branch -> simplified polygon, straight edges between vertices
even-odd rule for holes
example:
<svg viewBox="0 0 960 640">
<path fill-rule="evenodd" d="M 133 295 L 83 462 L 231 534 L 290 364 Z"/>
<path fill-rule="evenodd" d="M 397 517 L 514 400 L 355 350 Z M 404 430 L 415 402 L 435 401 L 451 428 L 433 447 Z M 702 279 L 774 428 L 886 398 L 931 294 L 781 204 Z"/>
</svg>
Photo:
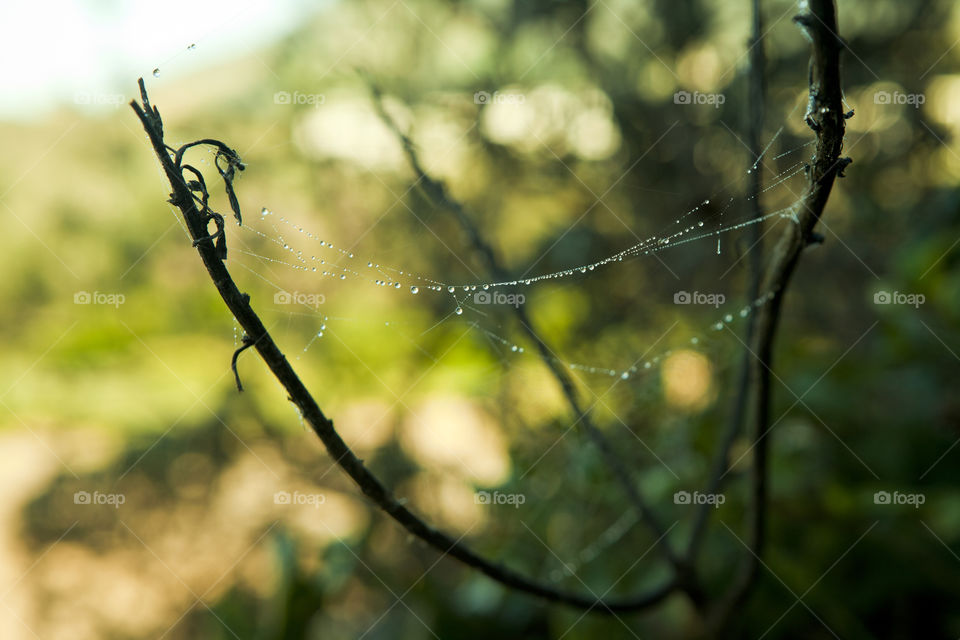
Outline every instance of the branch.
<svg viewBox="0 0 960 640">
<path fill-rule="evenodd" d="M 164 144 L 162 120 L 156 107 L 150 104 L 143 80 L 139 79 L 142 105 L 132 100 L 131 106 L 141 121 L 173 190 L 170 200 L 181 212 L 203 263 L 220 295 L 251 343 L 320 439 L 331 457 L 351 478 L 369 499 L 412 534 L 444 554 L 451 556 L 506 586 L 552 601 L 591 611 L 608 614 L 642 610 L 655 605 L 676 589 L 676 581 L 670 580 L 640 596 L 610 600 L 560 590 L 525 577 L 508 568 L 482 557 L 460 541 L 430 526 L 404 506 L 357 457 L 336 431 L 332 421 L 325 416 L 251 306 L 249 295 L 240 292 L 223 261 L 225 255 L 217 245 L 224 236 L 210 236 L 207 231 L 206 197 L 201 201 L 194 193 L 197 181 L 186 181 L 182 172 L 189 169 L 196 175 L 195 169 L 180 165 L 182 154 Z M 227 179 L 234 167 L 240 168 L 239 159 L 233 151 L 218 141 L 204 140 L 199 143 L 216 145 L 229 163 L 227 169 L 218 168 L 228 185 L 228 196 L 233 192 Z M 198 210 L 197 201 L 202 202 L 203 208 Z M 234 210 L 239 218 L 239 206 Z"/>
<path fill-rule="evenodd" d="M 839 63 L 841 41 L 837 33 L 836 8 L 833 0 L 799 0 L 800 14 L 793 18 L 812 45 L 809 73 L 809 100 L 805 121 L 817 135 L 817 145 L 808 174 L 808 181 L 803 193 L 793 208 L 793 224 L 788 224 L 773 249 L 762 286 L 763 290 L 773 292 L 772 301 L 760 308 L 757 318 L 756 333 L 751 348 L 754 358 L 751 373 L 754 386 L 754 461 L 750 475 L 750 495 L 748 515 L 748 551 L 733 589 L 711 616 L 714 628 L 722 630 L 728 622 L 732 611 L 743 602 L 756 579 L 766 540 L 767 479 L 768 475 L 767 460 L 770 423 L 770 384 L 773 346 L 785 292 L 803 249 L 820 241 L 813 232 L 824 210 L 835 179 L 852 160 L 841 156 L 847 114 L 843 113 Z"/>
<path fill-rule="evenodd" d="M 763 126 L 766 89 L 764 70 L 765 64 L 765 50 L 762 38 L 763 22 L 759 0 L 752 0 L 752 32 L 749 44 L 750 63 L 748 85 L 747 144 L 752 163 L 748 185 L 748 198 L 752 203 L 752 217 L 758 221 L 748 227 L 747 237 L 748 274 L 747 299 L 748 303 L 758 299 L 760 295 L 760 283 L 763 267 L 763 223 L 758 220 L 764 216 L 760 200 L 762 189 L 761 171 L 759 166 L 762 149 L 761 139 Z M 706 494 L 715 494 L 721 491 L 729 469 L 729 459 L 730 453 L 746 419 L 746 411 L 751 389 L 752 352 L 745 346 L 739 368 L 735 395 L 730 417 L 713 462 L 711 474 L 705 490 Z M 710 504 L 698 505 L 687 551 L 688 562 L 695 563 L 712 509 Z M 752 343 L 755 331 L 755 314 L 751 313 L 747 318 L 745 330 L 745 341 L 748 346 Z"/>
<path fill-rule="evenodd" d="M 601 453 L 608 467 L 622 487 L 628 498 L 657 539 L 657 546 L 674 569 L 679 587 L 689 594 L 694 602 L 703 602 L 692 566 L 673 550 L 663 526 L 636 486 L 627 467 L 614 450 L 602 431 L 595 426 L 588 410 L 582 408 L 573 381 L 551 348 L 533 327 L 532 322 L 523 305 L 514 305 L 514 313 L 527 336 L 536 346 L 540 358 L 556 380 L 576 419 Z M 496 281 L 509 282 L 515 280 L 500 263 L 493 248 L 485 239 L 460 202 L 450 195 L 443 181 L 434 178 L 424 170 L 412 141 L 399 127 L 383 106 L 382 95 L 374 82 L 368 81 L 375 107 L 381 119 L 400 141 L 410 165 L 416 176 L 416 183 L 433 203 L 452 212 L 468 238 L 469 243 L 482 257 L 490 274 Z"/>
</svg>

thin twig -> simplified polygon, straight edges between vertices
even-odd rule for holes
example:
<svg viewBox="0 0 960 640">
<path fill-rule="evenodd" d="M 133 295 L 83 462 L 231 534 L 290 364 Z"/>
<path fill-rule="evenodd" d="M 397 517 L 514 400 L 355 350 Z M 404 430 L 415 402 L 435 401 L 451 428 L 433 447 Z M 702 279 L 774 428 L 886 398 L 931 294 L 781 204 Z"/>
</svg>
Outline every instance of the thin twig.
<svg viewBox="0 0 960 640">
<path fill-rule="evenodd" d="M 360 460 L 338 434 L 331 420 L 325 416 L 251 306 L 249 296 L 240 292 L 206 230 L 206 220 L 196 206 L 195 197 L 182 173 L 183 168 L 174 163 L 163 137 L 163 125 L 158 110 L 150 104 L 143 80 L 139 80 L 142 105 L 132 100 L 131 105 L 141 121 L 173 190 L 170 200 L 181 212 L 203 263 L 223 300 L 262 358 L 324 445 L 331 458 L 346 472 L 369 499 L 408 531 L 442 553 L 478 570 L 501 584 L 548 600 L 599 613 L 610 614 L 642 610 L 657 604 L 676 589 L 676 581 L 669 580 L 646 593 L 633 597 L 611 600 L 569 592 L 532 580 L 481 556 L 459 540 L 432 527 L 405 507 Z"/>
<path fill-rule="evenodd" d="M 765 50 L 763 40 L 763 21 L 759 0 L 752 0 L 752 34 L 748 45 L 750 54 L 747 119 L 747 145 L 752 164 L 748 181 L 748 199 L 752 204 L 752 216 L 757 222 L 748 226 L 747 235 L 748 278 L 747 303 L 759 299 L 763 264 L 763 224 L 760 220 L 764 214 L 761 204 L 762 181 L 761 177 L 760 158 L 763 151 L 761 141 L 766 93 L 764 68 L 765 64 Z M 739 368 L 733 405 L 727 426 L 715 456 L 705 493 L 715 494 L 721 491 L 728 473 L 730 453 L 747 417 L 747 406 L 751 390 L 750 375 L 753 357 L 749 349 L 744 348 Z M 692 564 L 696 563 L 697 555 L 705 533 L 709 517 L 714 510 L 708 503 L 698 504 L 687 552 L 687 559 Z M 747 319 L 744 342 L 748 345 L 752 344 L 756 324 L 755 314 L 751 313 Z"/>
<path fill-rule="evenodd" d="M 756 580 L 766 541 L 767 486 L 770 413 L 770 384 L 773 346 L 785 292 L 803 249 L 819 241 L 814 230 L 826 206 L 834 181 L 852 161 L 841 156 L 847 114 L 843 113 L 839 61 L 842 44 L 838 33 L 834 0 L 799 0 L 800 13 L 793 18 L 811 43 L 811 57 L 809 71 L 809 100 L 805 121 L 817 135 L 817 145 L 808 174 L 808 183 L 793 210 L 793 222 L 788 224 L 773 249 L 762 286 L 763 290 L 773 292 L 773 300 L 760 308 L 757 318 L 756 333 L 751 348 L 754 358 L 751 374 L 754 386 L 753 464 L 751 468 L 747 540 L 748 549 L 733 587 L 711 615 L 712 628 L 722 630 L 728 623 L 732 612 L 745 598 Z"/>
<path fill-rule="evenodd" d="M 702 596 L 692 568 L 671 546 L 665 529 L 652 509 L 639 491 L 627 467 L 617 454 L 601 430 L 595 426 L 589 412 L 582 408 L 572 379 L 558 361 L 554 351 L 533 327 L 532 322 L 523 305 L 514 305 L 514 313 L 527 336 L 536 346 L 541 359 L 558 383 L 576 419 L 601 453 L 607 465 L 646 524 L 658 540 L 658 546 L 675 571 L 679 585 L 696 602 L 702 602 Z M 444 182 L 433 177 L 424 169 L 411 139 L 402 131 L 384 107 L 381 93 L 375 83 L 368 81 L 373 97 L 374 105 L 381 119 L 400 141 L 416 178 L 416 184 L 434 204 L 452 212 L 475 251 L 481 255 L 491 276 L 501 282 L 511 281 L 512 277 L 500 263 L 492 246 L 486 241 L 461 202 L 451 196 Z"/>
</svg>

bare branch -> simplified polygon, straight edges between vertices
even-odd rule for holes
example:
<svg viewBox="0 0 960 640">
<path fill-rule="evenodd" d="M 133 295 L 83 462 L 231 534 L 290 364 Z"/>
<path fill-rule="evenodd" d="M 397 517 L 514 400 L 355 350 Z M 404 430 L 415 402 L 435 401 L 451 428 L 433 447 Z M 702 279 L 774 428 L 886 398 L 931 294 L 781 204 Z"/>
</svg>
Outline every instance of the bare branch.
<svg viewBox="0 0 960 640">
<path fill-rule="evenodd" d="M 711 616 L 714 629 L 721 629 L 728 623 L 731 612 L 743 601 L 756 579 L 766 540 L 767 480 L 768 476 L 767 455 L 769 444 L 770 375 L 772 371 L 772 352 L 784 295 L 803 248 L 819 241 L 813 231 L 824 210 L 835 179 L 852 160 L 840 157 L 845 129 L 845 115 L 842 108 L 839 60 L 841 42 L 837 33 L 836 8 L 833 0 L 799 0 L 800 13 L 794 19 L 812 45 L 809 73 L 809 101 L 805 120 L 817 136 L 816 150 L 808 173 L 808 182 L 793 210 L 793 223 L 787 225 L 773 249 L 761 289 L 774 293 L 772 300 L 758 311 L 755 338 L 751 346 L 754 358 L 751 374 L 754 387 L 754 461 L 751 469 L 747 543 L 749 547 L 734 587 Z"/>
<path fill-rule="evenodd" d="M 765 63 L 765 49 L 762 37 L 763 23 L 759 0 L 752 0 L 752 34 L 748 45 L 750 58 L 748 86 L 747 143 L 752 166 L 748 182 L 748 198 L 752 204 L 752 217 L 758 221 L 747 227 L 748 284 L 747 289 L 747 302 L 759 299 L 763 264 L 763 223 L 759 221 L 764 215 L 761 203 L 762 184 L 760 162 L 762 151 L 761 139 L 764 119 L 766 88 L 764 71 Z M 750 349 L 744 348 L 737 379 L 735 395 L 729 420 L 715 456 L 705 493 L 715 494 L 721 491 L 729 469 L 730 452 L 747 418 L 747 406 L 751 391 L 750 372 L 753 358 Z M 689 563 L 694 563 L 705 533 L 709 517 L 713 510 L 709 504 L 705 503 L 698 506 L 687 551 Z M 745 342 L 752 345 L 756 322 L 754 314 L 748 314 L 745 330 Z"/>
<path fill-rule="evenodd" d="M 519 323 L 528 337 L 536 346 L 541 359 L 558 383 L 576 419 L 575 424 L 580 424 L 598 449 L 611 472 L 658 541 L 658 547 L 674 569 L 680 586 L 696 603 L 702 600 L 693 569 L 673 549 L 658 517 L 641 494 L 626 465 L 617 454 L 601 430 L 596 427 L 589 412 L 583 409 L 573 381 L 554 351 L 535 329 L 523 305 L 514 305 L 514 312 Z M 463 205 L 450 194 L 444 182 L 433 177 L 424 169 L 411 139 L 403 132 L 384 108 L 382 96 L 376 84 L 369 81 L 375 107 L 381 119 L 400 141 L 416 178 L 416 183 L 433 203 L 453 213 L 473 249 L 481 255 L 491 276 L 497 281 L 509 282 L 515 280 L 500 263 L 493 248 L 482 235 Z"/>
<path fill-rule="evenodd" d="M 336 431 L 332 421 L 323 413 L 251 306 L 249 295 L 240 292 L 225 265 L 221 254 L 208 234 L 203 213 L 196 206 L 197 199 L 183 175 L 183 169 L 170 157 L 172 149 L 163 142 L 163 125 L 158 110 L 150 104 L 142 78 L 140 84 L 142 105 L 133 100 L 130 104 L 141 121 L 173 190 L 170 200 L 181 212 L 203 263 L 220 295 L 254 347 L 322 442 L 332 459 L 345 471 L 368 498 L 408 531 L 442 553 L 478 570 L 503 585 L 552 601 L 591 611 L 608 614 L 641 610 L 657 604 L 676 589 L 676 582 L 671 580 L 639 596 L 608 600 L 558 589 L 546 584 L 532 580 L 479 555 L 462 542 L 432 527 L 405 507 L 358 458 Z M 202 141 L 222 148 L 230 149 L 218 141 Z"/>
</svg>

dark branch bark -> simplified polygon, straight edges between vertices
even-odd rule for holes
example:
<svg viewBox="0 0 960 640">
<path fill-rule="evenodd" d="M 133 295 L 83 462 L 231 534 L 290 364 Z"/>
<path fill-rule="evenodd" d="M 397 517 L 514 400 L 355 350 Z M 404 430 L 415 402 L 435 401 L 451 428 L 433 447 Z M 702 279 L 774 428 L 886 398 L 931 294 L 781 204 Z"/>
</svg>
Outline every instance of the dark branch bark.
<svg viewBox="0 0 960 640">
<path fill-rule="evenodd" d="M 806 246 L 819 242 L 813 231 L 823 212 L 835 179 L 852 160 L 841 157 L 845 126 L 840 79 L 839 56 L 842 44 L 837 33 L 836 8 L 833 0 L 799 0 L 800 13 L 794 19 L 812 45 L 809 73 L 809 100 L 805 120 L 817 136 L 816 150 L 809 170 L 807 186 L 793 208 L 793 221 L 787 225 L 773 249 L 761 288 L 774 296 L 757 314 L 756 332 L 751 348 L 754 358 L 751 372 L 754 388 L 754 429 L 754 461 L 751 469 L 747 541 L 749 549 L 733 588 L 715 610 L 711 620 L 715 629 L 723 629 L 733 611 L 746 597 L 756 579 L 766 540 L 766 525 L 769 434 L 770 384 L 774 340 L 780 317 L 783 298 L 802 251 Z"/>
<path fill-rule="evenodd" d="M 480 571 L 501 584 L 552 601 L 591 611 L 608 614 L 641 610 L 655 605 L 675 590 L 676 582 L 671 580 L 645 594 L 623 599 L 607 600 L 557 589 L 525 577 L 508 568 L 485 559 L 459 540 L 432 527 L 402 505 L 353 452 L 337 433 L 331 420 L 325 416 L 251 306 L 249 296 L 240 292 L 222 260 L 222 256 L 206 228 L 207 221 L 196 207 L 196 199 L 182 173 L 185 168 L 179 165 L 182 153 L 174 160 L 170 154 L 171 148 L 164 143 L 162 121 L 157 108 L 151 105 L 142 79 L 140 85 L 142 105 L 132 100 L 131 105 L 141 121 L 173 191 L 170 200 L 181 212 L 203 263 L 227 307 L 244 330 L 249 340 L 322 442 L 331 457 L 351 478 L 369 499 L 412 534 L 444 554 Z M 214 146 L 226 146 L 213 140 Z"/>
</svg>

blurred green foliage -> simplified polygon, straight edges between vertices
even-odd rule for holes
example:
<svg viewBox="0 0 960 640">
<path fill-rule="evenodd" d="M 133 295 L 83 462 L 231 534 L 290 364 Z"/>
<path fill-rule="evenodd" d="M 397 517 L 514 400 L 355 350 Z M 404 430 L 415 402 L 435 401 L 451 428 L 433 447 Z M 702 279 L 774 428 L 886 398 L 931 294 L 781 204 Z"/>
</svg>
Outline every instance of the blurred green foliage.
<svg viewBox="0 0 960 640">
<path fill-rule="evenodd" d="M 52 636 L 65 615 L 85 616 L 72 637 L 280 638 L 685 637 L 699 628 L 691 605 L 677 595 L 649 614 L 611 618 L 558 608 L 512 593 L 418 545 L 365 503 L 324 454 L 252 351 L 239 358 L 245 394 L 237 394 L 228 362 L 239 337 L 168 204 L 167 187 L 132 111 L 122 108 L 97 119 L 66 111 L 35 124 L 0 124 L 0 172 L 7 231 L 1 236 L 4 434 L 32 433 L 46 462 L 27 470 L 40 484 L 21 499 L 23 557 L 51 557 L 24 585 Z M 366 260 L 458 284 L 490 279 L 450 214 L 425 200 L 391 138 L 378 129 L 363 74 L 385 91 L 388 107 L 417 144 L 425 164 L 466 206 L 511 271 L 536 275 L 591 262 L 679 226 L 673 221 L 709 197 L 714 203 L 695 216 L 714 225 L 742 219 L 745 168 L 747 2 L 365 1 L 331 4 L 270 49 L 150 90 L 172 144 L 213 136 L 238 149 L 249 167 L 235 186 L 249 223 L 275 237 L 258 212 L 265 207 Z M 824 245 L 805 254 L 788 295 L 776 355 L 769 554 L 751 601 L 738 615 L 732 637 L 958 637 L 960 510 L 956 491 L 960 406 L 953 388 L 960 367 L 958 250 L 960 86 L 960 11 L 952 2 L 839 1 L 846 100 L 854 111 L 845 151 L 855 162 L 836 186 L 823 221 Z M 666 572 L 643 525 L 634 524 L 581 566 L 580 554 L 624 516 L 625 500 L 593 446 L 576 430 L 555 386 L 507 310 L 469 310 L 459 319 L 449 295 L 402 292 L 290 270 L 291 256 L 260 236 L 228 226 L 229 267 L 324 408 L 370 464 L 424 515 L 504 563 L 572 590 L 627 595 L 658 583 Z M 741 308 L 745 277 L 739 234 L 726 233 L 719 257 L 712 238 L 524 289 L 530 315 L 564 361 L 621 368 L 688 345 L 723 314 Z M 689 535 L 689 510 L 673 503 L 675 490 L 701 488 L 729 409 L 740 344 L 732 335 L 712 336 L 696 348 L 710 359 L 712 396 L 696 411 L 669 404 L 659 368 L 624 382 L 578 373 L 582 395 L 665 522 L 679 547 Z M 802 121 L 808 51 L 786 2 L 764 3 L 769 83 L 765 139 L 779 134 L 763 168 L 766 180 L 809 154 L 809 147 L 774 160 L 811 139 Z M 476 412 L 447 417 L 489 425 L 505 444 L 509 471 L 492 486 L 461 468 L 431 467 L 413 428 L 439 398 L 461 398 Z M 698 565 L 713 594 L 723 592 L 742 553 L 743 476 L 751 444 L 744 440 Z M 476 93 L 522 94 L 536 116 L 517 132 L 499 104 L 477 105 Z M 474 487 L 527 495 L 526 505 L 475 516 Z M 332 496 L 318 510 L 278 511 L 273 493 L 298 488 Z M 272 302 L 277 288 L 324 295 L 322 308 L 292 311 Z M 120 509 L 80 508 L 71 496 L 93 489 L 130 496 Z M 678 290 L 723 292 L 729 302 L 723 309 L 673 305 Z M 763 193 L 767 211 L 791 202 L 803 176 Z M 679 90 L 724 94 L 721 107 L 675 104 Z M 879 290 L 923 294 L 919 307 L 873 304 Z M 141 616 L 109 613 L 119 592 L 151 602 Z M 873 503 L 880 490 L 926 496 L 920 508 Z M 75 304 L 78 291 L 123 295 L 122 305 Z M 81 614 L 67 600 L 72 578 L 93 598 Z M 277 93 L 323 95 L 322 104 L 282 104 Z M 876 99 L 883 94 L 925 96 L 920 108 Z M 92 568 L 101 566 L 118 592 L 98 591 Z M 190 156 L 215 185 L 211 154 Z M 521 357 L 486 332 L 526 348 Z M 576 563 L 576 578 L 563 574 L 561 562 Z"/>
</svg>

